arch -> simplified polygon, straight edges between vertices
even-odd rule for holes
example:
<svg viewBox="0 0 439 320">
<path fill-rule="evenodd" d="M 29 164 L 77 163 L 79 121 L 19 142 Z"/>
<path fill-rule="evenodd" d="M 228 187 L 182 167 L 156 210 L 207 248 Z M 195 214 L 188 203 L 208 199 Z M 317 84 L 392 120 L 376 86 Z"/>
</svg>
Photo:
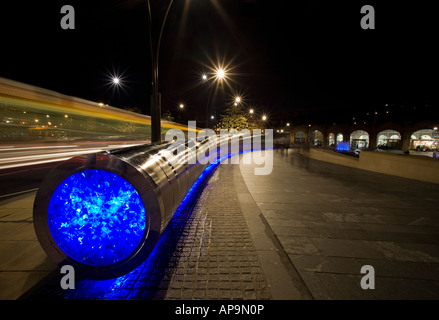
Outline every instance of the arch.
<svg viewBox="0 0 439 320">
<path fill-rule="evenodd" d="M 376 127 L 376 132 L 381 132 L 390 130 L 399 132 L 400 133 L 404 131 L 404 127 L 400 124 L 392 122 L 386 122 L 381 124 Z"/>
<path fill-rule="evenodd" d="M 400 132 L 397 131 L 392 129 L 385 129 L 387 130 L 380 131 L 377 135 L 377 148 L 380 149 L 388 149 L 397 150 L 401 149 L 401 136 Z"/>
<path fill-rule="evenodd" d="M 338 133 L 336 136 L 336 140 L 337 144 L 340 142 L 342 142 L 344 137 L 342 133 Z"/>
<path fill-rule="evenodd" d="M 334 133 L 329 133 L 328 138 L 328 142 L 329 146 L 336 146 L 336 137 Z"/>
<path fill-rule="evenodd" d="M 299 144 L 304 144 L 306 141 L 306 134 L 302 131 L 296 131 L 294 134 L 294 143 Z"/>
<path fill-rule="evenodd" d="M 413 132 L 425 130 L 430 130 L 438 127 L 438 123 L 436 123 L 428 120 L 426 121 L 421 121 L 410 125 L 407 129 L 407 131 Z"/>
<path fill-rule="evenodd" d="M 352 149 L 358 148 L 362 149 L 370 147 L 369 146 L 369 133 L 363 130 L 354 130 L 350 135 L 350 144 Z"/>
<path fill-rule="evenodd" d="M 416 131 L 411 134 L 410 144 L 410 148 L 412 149 L 421 150 L 438 150 L 439 144 L 439 133 L 437 130 L 431 129 L 421 129 Z"/>
<path fill-rule="evenodd" d="M 319 146 L 323 145 L 323 134 L 322 132 L 318 130 L 315 130 L 311 132 L 310 137 L 310 145 L 315 146 Z"/>
</svg>

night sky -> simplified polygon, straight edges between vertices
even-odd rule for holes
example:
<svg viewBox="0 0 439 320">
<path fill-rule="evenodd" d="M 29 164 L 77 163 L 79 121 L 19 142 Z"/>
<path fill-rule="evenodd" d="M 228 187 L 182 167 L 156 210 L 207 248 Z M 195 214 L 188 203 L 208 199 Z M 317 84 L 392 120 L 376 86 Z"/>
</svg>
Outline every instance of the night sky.
<svg viewBox="0 0 439 320">
<path fill-rule="evenodd" d="M 168 17 L 161 44 L 159 71 L 159 90 L 162 95 L 162 111 L 169 110 L 174 114 L 179 113 L 178 104 L 183 101 L 186 107 L 180 121 L 203 116 L 210 88 L 200 82 L 201 72 L 208 72 L 213 62 L 219 61 L 230 66 L 230 86 L 224 87 L 222 93 L 215 103 L 222 106 L 221 99 L 230 99 L 236 93 L 242 95 L 247 106 L 254 106 L 258 112 L 268 112 L 271 121 L 288 119 L 292 121 L 344 121 L 369 111 L 393 108 L 396 114 L 399 110 L 412 109 L 430 120 L 438 121 L 438 32 L 436 12 L 431 1 L 419 1 L 408 3 L 396 1 L 312 1 L 213 0 L 175 0 Z M 73 1 L 17 1 L 0 3 L 0 25 L 2 45 L 0 51 L 0 76 L 97 102 L 102 101 L 117 107 L 137 107 L 149 115 L 149 98 L 151 91 L 151 69 L 146 0 L 77 0 Z M 360 27 L 361 7 L 367 4 L 374 6 L 376 15 L 376 30 L 364 30 Z M 75 8 L 75 30 L 64 30 L 60 27 L 61 7 L 67 3 Z M 156 36 L 168 1 L 152 0 L 153 32 Z M 109 75 L 115 72 L 123 79 L 123 90 L 115 91 L 109 84 Z"/>
</svg>

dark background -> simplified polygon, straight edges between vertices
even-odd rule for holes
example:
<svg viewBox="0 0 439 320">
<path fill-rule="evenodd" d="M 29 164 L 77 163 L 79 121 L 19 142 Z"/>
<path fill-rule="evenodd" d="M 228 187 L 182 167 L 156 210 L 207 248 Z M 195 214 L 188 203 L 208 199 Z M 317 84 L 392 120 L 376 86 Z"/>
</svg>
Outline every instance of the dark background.
<svg viewBox="0 0 439 320">
<path fill-rule="evenodd" d="M 219 61 L 230 66 L 230 86 L 223 88 L 223 94 L 214 103 L 221 106 L 236 93 L 241 94 L 247 106 L 253 106 L 259 113 L 266 112 L 272 124 L 287 120 L 294 123 L 321 122 L 345 122 L 365 117 L 367 113 L 389 111 L 390 120 L 438 120 L 438 61 L 436 12 L 431 1 L 419 1 L 408 3 L 399 1 L 337 1 L 188 0 L 174 0 L 163 35 L 160 54 L 159 89 L 162 95 L 162 111 L 170 110 L 173 115 L 179 114 L 178 104 L 183 101 L 186 107 L 183 114 L 177 116 L 181 122 L 204 114 L 210 88 L 200 82 L 201 72 L 208 72 L 213 62 Z M 0 27 L 1 33 L 0 76 L 93 101 L 101 101 L 117 107 L 138 107 L 144 114 L 149 114 L 149 98 L 151 91 L 151 69 L 146 0 L 74 0 L 68 1 L 26 1 L 4 2 L 0 3 Z M 376 16 L 376 30 L 363 30 L 360 26 L 361 6 L 374 5 Z M 61 7 L 67 3 L 75 8 L 75 30 L 64 30 L 60 27 Z M 156 36 L 168 1 L 152 0 L 153 32 Z M 116 91 L 110 84 L 109 77 L 113 72 L 122 76 L 123 86 Z"/>
</svg>

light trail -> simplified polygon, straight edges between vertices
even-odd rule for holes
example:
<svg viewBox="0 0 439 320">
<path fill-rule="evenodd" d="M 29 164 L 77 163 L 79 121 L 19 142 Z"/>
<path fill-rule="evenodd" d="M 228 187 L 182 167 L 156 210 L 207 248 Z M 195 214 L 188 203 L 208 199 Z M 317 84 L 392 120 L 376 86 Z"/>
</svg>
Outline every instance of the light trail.
<svg viewBox="0 0 439 320">
<path fill-rule="evenodd" d="M 0 145 L 0 152 L 7 151 L 17 151 L 26 150 L 41 149 L 60 148 L 74 148 L 79 146 L 77 145 L 67 145 L 63 146 L 46 146 L 28 147 L 19 147 L 13 146 L 1 147 Z"/>
<path fill-rule="evenodd" d="M 84 154 L 101 152 L 112 149 L 130 147 L 138 144 L 119 144 L 117 145 L 109 145 L 97 148 L 96 147 L 90 148 L 83 148 L 71 150 L 64 150 L 60 152 L 41 153 L 32 155 L 27 154 L 17 156 L 16 153 L 22 150 L 30 150 L 44 151 L 47 147 L 34 147 L 16 148 L 12 148 L 11 151 L 17 151 L 15 152 L 9 152 L 9 155 L 2 155 L 2 153 L 5 149 L 0 150 L 0 170 L 24 167 L 44 164 L 67 160 L 75 156 Z M 76 145 L 72 146 L 64 146 L 59 148 L 69 147 L 79 147 Z M 0 174 L 1 177 L 4 174 Z"/>
</svg>

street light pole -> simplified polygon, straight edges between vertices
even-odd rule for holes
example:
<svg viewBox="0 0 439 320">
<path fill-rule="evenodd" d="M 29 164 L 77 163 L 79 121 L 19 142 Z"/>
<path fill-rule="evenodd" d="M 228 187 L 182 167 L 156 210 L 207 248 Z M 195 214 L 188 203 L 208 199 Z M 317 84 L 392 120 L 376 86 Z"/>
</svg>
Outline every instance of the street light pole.
<svg viewBox="0 0 439 320">
<path fill-rule="evenodd" d="M 167 8 L 161 27 L 156 47 L 154 53 L 154 44 L 152 30 L 152 19 L 150 2 L 151 1 L 147 0 L 148 17 L 149 33 L 150 49 L 151 59 L 152 81 L 152 92 L 150 101 L 151 105 L 151 140 L 153 143 L 157 142 L 161 142 L 161 96 L 158 89 L 158 73 L 159 55 L 161 39 L 167 17 L 173 2 L 173 0 L 171 0 Z"/>
</svg>

